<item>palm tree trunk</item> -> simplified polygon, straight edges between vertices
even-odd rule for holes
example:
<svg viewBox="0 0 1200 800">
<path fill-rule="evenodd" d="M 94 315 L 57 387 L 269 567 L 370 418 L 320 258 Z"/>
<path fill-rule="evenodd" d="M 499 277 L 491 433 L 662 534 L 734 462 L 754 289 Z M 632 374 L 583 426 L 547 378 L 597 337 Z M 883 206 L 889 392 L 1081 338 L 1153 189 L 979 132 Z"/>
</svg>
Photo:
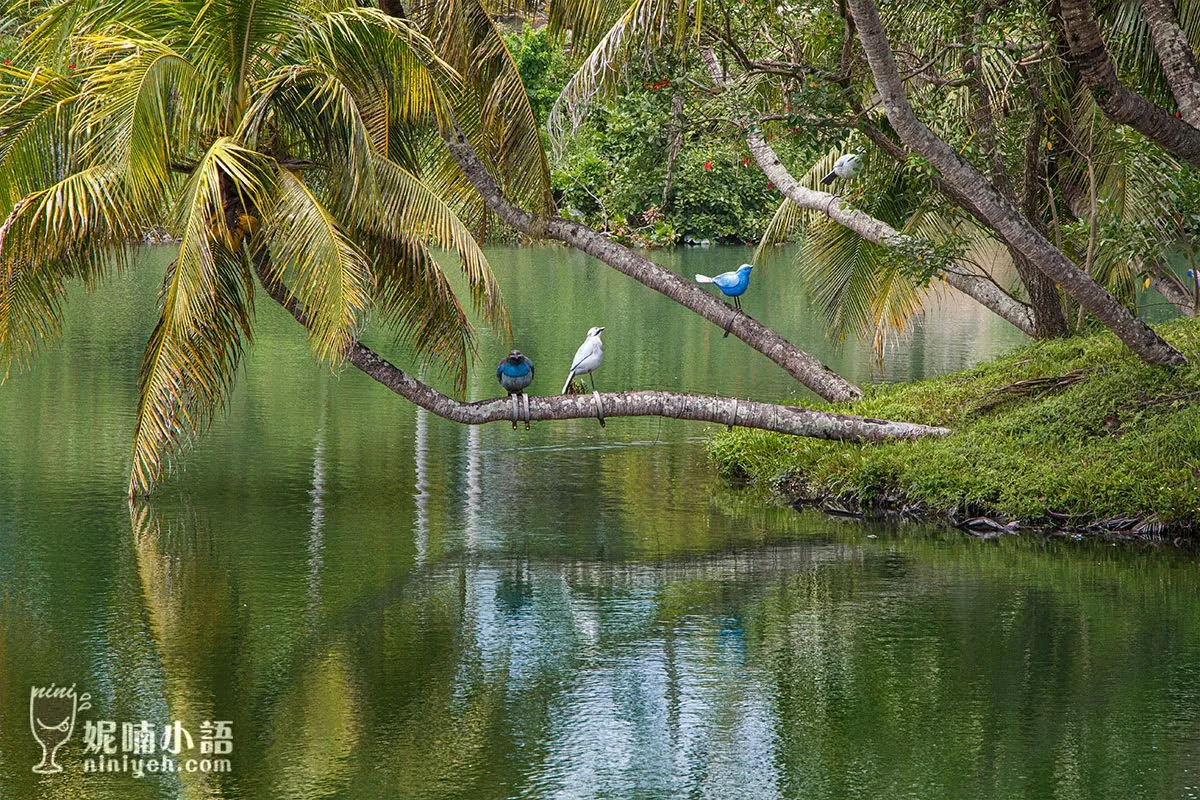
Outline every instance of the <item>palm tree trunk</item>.
<svg viewBox="0 0 1200 800">
<path fill-rule="evenodd" d="M 704 289 L 584 225 L 557 216 L 539 217 L 515 205 L 506 198 L 460 129 L 446 137 L 446 145 L 465 175 L 492 211 L 507 224 L 533 238 L 553 238 L 575 247 L 671 299 L 721 327 L 776 363 L 820 397 L 830 401 L 850 400 L 861 396 L 861 390 L 809 354 L 745 313 L 737 311 Z"/>
<path fill-rule="evenodd" d="M 1179 24 L 1174 5 L 1171 0 L 1141 0 L 1141 6 L 1150 30 L 1155 49 L 1169 85 L 1179 107 L 1182 120 L 1195 128 L 1200 128 L 1200 70 L 1188 39 Z"/>
<path fill-rule="evenodd" d="M 1071 261 L 1044 236 L 969 163 L 960 157 L 916 116 L 908 102 L 901 77 L 873 0 L 849 0 L 857 30 L 889 120 L 903 141 L 932 164 L 949 184 L 959 191 L 971 195 L 980 211 L 1009 246 L 1036 266 L 1111 330 L 1134 352 L 1147 363 L 1181 365 L 1187 360 Z"/>
<path fill-rule="evenodd" d="M 658 391 L 631 391 L 618 393 L 598 393 L 605 417 L 655 416 L 759 429 L 787 434 L 840 441 L 870 443 L 950 434 L 946 428 L 852 416 L 734 398 Z M 440 417 L 462 424 L 475 425 L 513 420 L 513 405 L 508 397 L 465 403 L 443 394 L 398 368 L 357 340 L 351 344 L 345 356 L 351 364 L 392 391 Z M 592 419 L 597 417 L 596 394 L 528 396 L 530 420 Z M 255 258 L 255 269 L 267 293 L 302 325 L 308 327 L 304 308 L 268 270 L 264 254 Z"/>
<path fill-rule="evenodd" d="M 1098 105 L 1110 119 L 1132 127 L 1180 159 L 1200 168 L 1200 130 L 1167 112 L 1121 83 L 1112 64 L 1098 24 L 1092 10 L 1091 0 L 1060 0 L 1063 24 L 1070 53 L 1080 69 L 1081 78 L 1091 91 Z"/>
</svg>

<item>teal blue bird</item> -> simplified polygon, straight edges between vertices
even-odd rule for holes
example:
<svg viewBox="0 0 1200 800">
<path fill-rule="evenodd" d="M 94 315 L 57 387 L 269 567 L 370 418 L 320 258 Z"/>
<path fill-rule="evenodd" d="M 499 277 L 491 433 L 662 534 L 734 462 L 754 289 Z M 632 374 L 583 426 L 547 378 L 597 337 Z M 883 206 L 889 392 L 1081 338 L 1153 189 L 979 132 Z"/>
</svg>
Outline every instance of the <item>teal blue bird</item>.
<svg viewBox="0 0 1200 800">
<path fill-rule="evenodd" d="M 530 418 L 528 399 L 523 390 L 530 385 L 534 377 L 535 372 L 533 362 L 518 350 L 514 350 L 506 357 L 499 362 L 496 373 L 497 380 L 513 400 L 513 428 L 517 429 L 518 409 L 518 399 L 522 403 L 524 411 L 525 428 L 529 430 Z"/>
<path fill-rule="evenodd" d="M 728 272 L 712 277 L 696 274 L 695 278 L 697 282 L 714 284 L 725 296 L 733 298 L 735 308 L 741 311 L 740 296 L 748 289 L 750 276 L 753 265 L 749 264 L 743 264 L 735 271 Z"/>
</svg>

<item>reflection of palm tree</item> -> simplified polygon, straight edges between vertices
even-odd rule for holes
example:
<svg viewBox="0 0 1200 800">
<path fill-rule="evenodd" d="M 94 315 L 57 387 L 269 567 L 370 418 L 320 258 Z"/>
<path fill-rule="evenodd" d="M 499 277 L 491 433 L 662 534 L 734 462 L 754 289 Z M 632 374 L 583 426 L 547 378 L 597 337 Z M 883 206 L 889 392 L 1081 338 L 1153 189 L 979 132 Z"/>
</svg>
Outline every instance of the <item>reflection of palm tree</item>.
<svg viewBox="0 0 1200 800">
<path fill-rule="evenodd" d="M 325 488 L 325 406 L 322 405 L 321 420 L 318 426 L 317 437 L 314 447 L 312 484 L 310 491 L 310 514 L 311 520 L 308 544 L 308 589 L 310 620 L 315 620 L 320 603 L 321 570 L 324 562 L 325 512 L 324 504 Z"/>
<path fill-rule="evenodd" d="M 429 516 L 428 444 L 428 411 L 418 407 L 416 411 L 414 445 L 414 458 L 416 475 L 414 491 L 415 511 L 414 535 L 415 555 L 415 562 L 418 567 L 424 563 L 428 550 Z"/>
</svg>

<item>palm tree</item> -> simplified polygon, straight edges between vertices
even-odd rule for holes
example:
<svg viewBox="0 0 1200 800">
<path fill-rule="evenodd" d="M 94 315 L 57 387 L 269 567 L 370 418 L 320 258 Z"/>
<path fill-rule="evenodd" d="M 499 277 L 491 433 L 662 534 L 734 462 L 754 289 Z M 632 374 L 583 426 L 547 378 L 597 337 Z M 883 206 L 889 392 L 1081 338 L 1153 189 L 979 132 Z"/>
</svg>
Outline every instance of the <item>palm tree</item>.
<svg viewBox="0 0 1200 800">
<path fill-rule="evenodd" d="M 49 4 L 21 29 L 28 62 L 3 66 L 0 105 L 0 370 L 23 366 L 42 341 L 59 331 L 64 287 L 73 278 L 92 285 L 120 267 L 148 229 L 167 228 L 178 240 L 178 253 L 163 278 L 158 321 L 145 351 L 140 374 L 130 493 L 146 493 L 166 475 L 178 451 L 204 429 L 227 396 L 245 347 L 252 340 L 255 276 L 277 295 L 303 309 L 313 354 L 337 369 L 370 316 L 407 342 L 421 359 L 445 370 L 462 391 L 473 344 L 469 315 L 428 247 L 437 244 L 457 252 L 472 306 L 488 323 L 507 331 L 507 319 L 498 287 L 471 232 L 435 187 L 421 179 L 423 156 L 449 118 L 462 81 L 412 22 L 338 0 L 135 0 L 77 0 Z"/>
</svg>

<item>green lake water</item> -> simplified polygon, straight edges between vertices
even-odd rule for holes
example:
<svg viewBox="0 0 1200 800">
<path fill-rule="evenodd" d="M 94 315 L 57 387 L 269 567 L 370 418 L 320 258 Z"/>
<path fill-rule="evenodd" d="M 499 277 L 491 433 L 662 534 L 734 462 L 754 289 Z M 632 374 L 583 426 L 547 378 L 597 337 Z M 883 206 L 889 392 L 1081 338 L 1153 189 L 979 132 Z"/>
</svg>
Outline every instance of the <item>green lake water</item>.
<svg viewBox="0 0 1200 800">
<path fill-rule="evenodd" d="M 715 479 L 702 448 L 710 427 L 649 419 L 536 423 L 532 431 L 459 427 L 422 413 L 351 369 L 334 376 L 311 359 L 298 326 L 260 299 L 257 336 L 227 411 L 150 504 L 131 509 L 125 499 L 138 363 L 151 323 L 156 283 L 171 252 L 156 248 L 98 291 L 72 294 L 64 340 L 0 388 L 0 798 L 236 798 L 240 800 L 339 798 L 1194 798 L 1200 781 L 1200 574 L 1195 553 L 1016 537 L 988 543 L 917 525 L 899 529 L 777 508 Z M 510 309 L 517 343 L 538 365 L 533 393 L 555 392 L 588 326 L 605 325 L 606 362 L 596 377 L 600 389 L 664 388 L 776 399 L 801 395 L 782 371 L 734 338 L 615 272 L 556 247 L 489 250 Z M 745 309 L 856 381 L 895 380 L 959 369 L 1020 342 L 1004 325 L 949 298 L 877 365 L 862 347 L 828 345 L 785 259 L 755 270 Z M 199 760 L 205 721 L 229 722 L 229 771 L 88 772 L 88 728 L 112 721 L 113 739 L 90 738 L 123 756 L 122 724 L 147 722 L 159 749 L 162 729 L 177 720 L 195 739 L 177 758 Z M 48 776 L 31 772 L 42 752 L 31 731 L 30 690 L 54 683 L 91 695 Z M 654 254 L 686 275 L 734 268 L 750 250 L 716 249 Z M 495 396 L 494 366 L 508 345 L 484 335 L 469 397 Z M 405 364 L 383 336 L 365 337 Z"/>
</svg>

